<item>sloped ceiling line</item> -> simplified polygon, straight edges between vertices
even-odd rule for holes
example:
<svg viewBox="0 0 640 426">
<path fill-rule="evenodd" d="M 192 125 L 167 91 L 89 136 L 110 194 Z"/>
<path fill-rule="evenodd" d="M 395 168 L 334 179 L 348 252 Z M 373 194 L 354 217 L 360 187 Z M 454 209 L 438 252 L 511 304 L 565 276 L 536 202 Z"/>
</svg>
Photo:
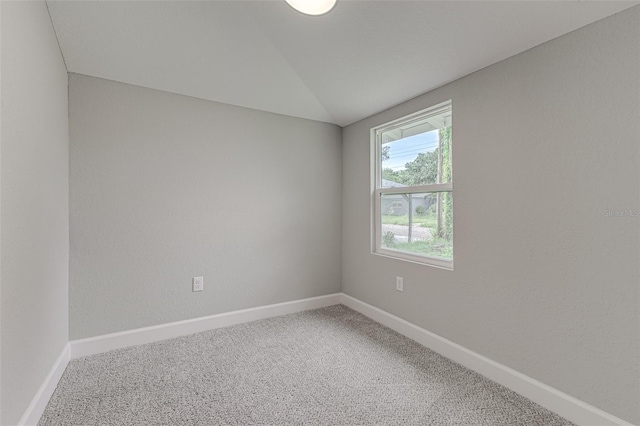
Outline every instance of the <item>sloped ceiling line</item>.
<svg viewBox="0 0 640 426">
<path fill-rule="evenodd" d="M 320 17 L 302 16 L 283 1 L 82 1 L 48 0 L 48 7 L 68 71 L 203 99 L 345 126 L 600 19 L 640 3 L 636 1 L 412 1 L 358 1 L 340 0 L 332 11 Z"/>
</svg>

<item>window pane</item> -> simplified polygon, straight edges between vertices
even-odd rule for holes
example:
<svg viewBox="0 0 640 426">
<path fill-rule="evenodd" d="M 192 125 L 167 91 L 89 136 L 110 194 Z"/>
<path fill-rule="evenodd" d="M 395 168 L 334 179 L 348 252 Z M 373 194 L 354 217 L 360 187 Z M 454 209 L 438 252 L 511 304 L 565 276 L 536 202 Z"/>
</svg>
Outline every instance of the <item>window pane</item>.
<svg viewBox="0 0 640 426">
<path fill-rule="evenodd" d="M 394 194 L 382 194 L 381 201 L 381 248 L 390 249 L 425 256 L 442 258 L 450 260 L 453 258 L 453 213 L 451 192 L 438 192 L 434 193 Z"/>
<path fill-rule="evenodd" d="M 381 179 L 380 186 L 382 188 L 410 186 L 451 182 L 451 118 L 450 111 L 433 117 L 424 118 L 419 121 L 381 132 L 380 137 L 380 162 L 379 167 Z"/>
</svg>

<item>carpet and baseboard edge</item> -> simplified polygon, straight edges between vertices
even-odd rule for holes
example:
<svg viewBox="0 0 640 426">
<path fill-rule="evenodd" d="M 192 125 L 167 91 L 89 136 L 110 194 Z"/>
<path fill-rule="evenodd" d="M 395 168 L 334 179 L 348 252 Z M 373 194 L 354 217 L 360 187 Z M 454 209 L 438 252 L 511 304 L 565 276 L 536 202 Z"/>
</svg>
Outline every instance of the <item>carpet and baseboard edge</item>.
<svg viewBox="0 0 640 426">
<path fill-rule="evenodd" d="M 342 304 L 405 336 L 478 373 L 502 385 L 576 424 L 583 426 L 634 426 L 629 423 L 608 413 L 499 363 L 394 315 L 343 293 L 342 298 Z"/>
<path fill-rule="evenodd" d="M 31 402 L 25 411 L 18 424 L 20 426 L 35 426 L 41 417 L 63 374 L 70 360 L 70 344 L 67 343 L 52 366 L 52 367 L 34 396 Z"/>
<path fill-rule="evenodd" d="M 94 337 L 71 341 L 71 359 L 118 349 L 193 334 L 209 330 L 288 314 L 302 311 L 321 308 L 341 303 L 342 292 L 327 295 L 245 309 L 159 325 L 141 328 Z"/>
<path fill-rule="evenodd" d="M 217 328 L 313 309 L 342 304 L 480 374 L 510 389 L 578 425 L 591 426 L 633 426 L 625 421 L 512 369 L 494 361 L 383 310 L 343 293 L 327 295 L 247 309 L 110 334 L 72 341 L 67 344 L 56 361 L 19 422 L 19 426 L 36 426 L 70 359 L 101 353 L 112 350 L 183 336 Z"/>
</svg>

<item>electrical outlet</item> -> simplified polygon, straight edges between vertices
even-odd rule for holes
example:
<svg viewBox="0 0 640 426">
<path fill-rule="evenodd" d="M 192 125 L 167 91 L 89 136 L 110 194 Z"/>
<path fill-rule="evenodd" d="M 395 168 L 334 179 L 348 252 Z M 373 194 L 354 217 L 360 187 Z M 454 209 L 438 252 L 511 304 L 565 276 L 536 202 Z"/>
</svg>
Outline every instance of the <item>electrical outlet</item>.
<svg viewBox="0 0 640 426">
<path fill-rule="evenodd" d="M 194 277 L 192 281 L 192 291 L 195 292 L 203 291 L 204 285 L 204 280 L 202 276 L 198 277 Z"/>
<path fill-rule="evenodd" d="M 398 276 L 396 278 L 396 290 L 400 292 L 403 292 L 403 278 Z"/>
</svg>

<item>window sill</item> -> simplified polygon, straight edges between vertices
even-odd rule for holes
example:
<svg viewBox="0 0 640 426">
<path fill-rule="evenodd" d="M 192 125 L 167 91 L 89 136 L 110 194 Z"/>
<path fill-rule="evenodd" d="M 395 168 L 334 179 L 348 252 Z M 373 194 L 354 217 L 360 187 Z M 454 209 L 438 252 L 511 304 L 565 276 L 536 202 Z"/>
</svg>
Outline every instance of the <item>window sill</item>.
<svg viewBox="0 0 640 426">
<path fill-rule="evenodd" d="M 423 265 L 453 271 L 453 260 L 449 260 L 431 257 L 421 256 L 399 251 L 381 248 L 371 252 L 372 254 L 384 257 Z"/>
</svg>

